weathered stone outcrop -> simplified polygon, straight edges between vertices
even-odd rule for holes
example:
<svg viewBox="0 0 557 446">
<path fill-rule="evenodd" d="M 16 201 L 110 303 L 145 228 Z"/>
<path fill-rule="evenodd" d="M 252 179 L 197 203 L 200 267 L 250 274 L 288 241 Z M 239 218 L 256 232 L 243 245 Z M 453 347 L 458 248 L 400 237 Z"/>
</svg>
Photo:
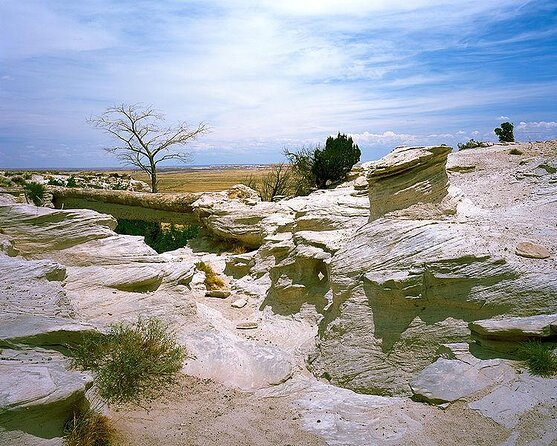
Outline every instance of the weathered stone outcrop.
<svg viewBox="0 0 557 446">
<path fill-rule="evenodd" d="M 446 146 L 398 149 L 383 160 L 355 169 L 350 181 L 335 188 L 273 203 L 262 203 L 253 191 L 243 186 L 200 196 L 190 206 L 210 233 L 255 248 L 243 254 L 205 252 L 203 243 L 160 255 L 144 244 L 142 238 L 114 234 L 114 219 L 94 212 L 41 209 L 0 198 L 0 305 L 5 312 L 0 315 L 0 404 L 5 410 L 0 417 L 0 443 L 40 439 L 25 420 L 41 420 L 47 407 L 60 408 L 60 416 L 52 418 L 54 435 L 72 402 L 86 403 L 82 396 L 90 378 L 74 375 L 54 346 L 76 341 L 83 332 L 115 322 L 136 320 L 137 316 L 154 316 L 169 322 L 189 354 L 183 371 L 253 392 L 254 398 L 285 397 L 294 404 L 305 426 L 332 445 L 369 444 L 441 444 L 457 430 L 460 443 L 522 444 L 535 437 L 544 445 L 557 440 L 556 381 L 516 372 L 523 364 L 511 361 L 510 346 L 527 339 L 553 340 L 557 310 L 557 253 L 555 150 L 543 145 L 524 148 L 525 157 L 509 157 L 507 147 L 496 146 L 449 154 Z M 194 267 L 197 261 L 207 262 L 226 280 L 228 297 L 207 297 L 203 274 Z M 517 247 L 527 241 L 548 251 L 548 255 L 517 255 Z M 446 411 L 392 395 L 409 396 L 448 407 Z M 24 418 L 25 399 L 33 402 L 37 418 Z M 36 384 L 36 393 L 23 389 L 12 375 Z M 461 429 L 462 413 L 477 429 Z M 452 413 L 450 402 L 460 402 Z M 12 428 L 5 431 L 1 418 Z"/>
<path fill-rule="evenodd" d="M 85 397 L 85 392 L 92 384 L 92 376 L 86 373 L 70 370 L 67 360 L 60 353 L 32 350 L 3 350 L 0 356 L 0 443 L 4 437 L 4 431 L 21 431 L 42 438 L 62 437 L 65 422 L 76 408 L 87 407 L 88 403 Z"/>
<path fill-rule="evenodd" d="M 553 183 L 539 180 L 528 196 L 519 202 L 505 199 L 495 212 L 484 208 L 484 203 L 493 203 L 494 192 L 500 185 L 505 191 L 507 178 L 517 167 L 507 158 L 498 161 L 497 149 L 485 149 L 474 163 L 481 167 L 473 180 L 457 173 L 451 178 L 453 190 L 474 181 L 474 192 L 457 206 L 455 216 L 438 214 L 437 218 L 417 219 L 396 212 L 371 222 L 357 230 L 329 261 L 329 279 L 332 292 L 332 303 L 321 324 L 317 349 L 310 359 L 310 366 L 316 375 L 325 377 L 333 383 L 366 393 L 409 394 L 408 381 L 436 359 L 439 347 L 444 344 L 471 340 L 468 323 L 498 316 L 515 316 L 554 312 L 557 308 L 557 266 L 554 259 L 528 259 L 514 255 L 516 240 L 528 234 L 552 251 L 556 249 L 557 231 L 549 216 L 557 201 L 550 193 L 556 189 Z M 431 163 L 410 162 L 406 157 L 412 152 L 404 150 L 402 166 L 413 166 L 411 170 L 401 169 L 403 204 L 414 208 L 412 213 L 428 212 L 428 203 L 412 203 L 412 196 L 418 200 L 440 200 L 446 193 L 446 181 L 442 179 L 434 189 L 425 179 L 430 175 L 443 179 L 444 162 L 439 157 L 433 174 Z M 398 157 L 388 156 L 378 163 L 384 172 L 393 172 L 385 183 L 391 191 L 396 191 L 397 167 L 401 162 Z M 415 194 L 423 180 L 427 183 L 422 198 Z M 518 184 L 514 193 L 524 196 L 524 187 Z M 417 150 L 418 159 L 424 160 L 422 150 Z M 430 152 L 425 159 L 437 159 Z M 498 165 L 486 168 L 495 159 Z M 446 156 L 447 147 L 439 151 Z M 465 156 L 460 153 L 451 156 Z"/>
<path fill-rule="evenodd" d="M 390 153 L 370 166 L 368 175 L 370 206 L 370 220 L 379 218 L 392 211 L 405 209 L 417 203 L 441 203 L 448 193 L 448 176 L 445 168 L 448 155 L 452 149 L 446 146 L 418 147 L 407 147 L 403 146 L 395 149 Z"/>
</svg>

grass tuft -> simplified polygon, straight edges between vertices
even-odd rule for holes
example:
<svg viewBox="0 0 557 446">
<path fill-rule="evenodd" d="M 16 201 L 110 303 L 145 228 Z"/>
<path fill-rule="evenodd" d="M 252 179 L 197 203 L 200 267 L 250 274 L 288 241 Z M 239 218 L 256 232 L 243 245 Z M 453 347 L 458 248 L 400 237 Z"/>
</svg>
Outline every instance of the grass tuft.
<svg viewBox="0 0 557 446">
<path fill-rule="evenodd" d="M 518 356 L 527 363 L 529 371 L 534 375 L 543 376 L 545 377 L 554 375 L 557 371 L 557 358 L 553 352 L 554 345 L 540 342 L 541 341 L 529 341 L 522 344 L 517 351 Z"/>
<path fill-rule="evenodd" d="M 509 152 L 509 154 L 514 155 L 522 155 L 523 153 L 522 151 L 516 148 L 512 148 Z"/>
<path fill-rule="evenodd" d="M 207 290 L 218 290 L 224 288 L 226 285 L 222 278 L 218 276 L 216 272 L 211 268 L 211 266 L 204 262 L 201 261 L 196 263 L 196 268 L 205 273 L 205 279 L 204 283 Z"/>
<path fill-rule="evenodd" d="M 92 410 L 76 410 L 66 424 L 64 432 L 64 446 L 108 446 L 115 445 L 115 431 L 108 418 L 101 414 Z"/>
<path fill-rule="evenodd" d="M 76 367 L 93 370 L 95 377 L 95 382 L 100 396 L 108 403 L 138 402 L 145 398 L 151 398 L 175 382 L 177 373 L 181 368 L 186 355 L 185 349 L 177 344 L 174 334 L 158 319 L 139 319 L 135 324 L 114 324 L 106 334 L 98 333 L 85 336 L 80 346 L 72 349 L 73 363 Z"/>
</svg>

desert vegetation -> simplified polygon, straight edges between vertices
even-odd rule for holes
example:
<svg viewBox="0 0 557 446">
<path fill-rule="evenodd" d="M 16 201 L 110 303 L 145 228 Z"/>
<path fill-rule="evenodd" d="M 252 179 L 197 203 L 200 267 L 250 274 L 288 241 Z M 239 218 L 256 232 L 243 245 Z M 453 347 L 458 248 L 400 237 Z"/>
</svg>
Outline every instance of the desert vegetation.
<svg viewBox="0 0 557 446">
<path fill-rule="evenodd" d="M 257 177 L 252 173 L 242 181 L 242 183 L 258 192 L 259 195 L 263 201 L 274 201 L 276 198 L 294 195 L 298 195 L 297 190 L 298 181 L 291 166 L 285 163 L 277 164 L 271 166 L 264 175 Z"/>
<path fill-rule="evenodd" d="M 546 343 L 537 340 L 534 340 L 522 343 L 517 352 L 519 358 L 525 362 L 530 372 L 535 375 L 547 377 L 557 373 L 557 357 L 555 351 L 557 348 L 556 344 Z"/>
<path fill-rule="evenodd" d="M 459 150 L 463 150 L 481 147 L 487 147 L 491 145 L 490 143 L 481 141 L 478 141 L 474 139 L 470 139 L 468 142 L 464 143 L 458 143 L 458 146 Z"/>
<path fill-rule="evenodd" d="M 331 184 L 343 180 L 354 165 L 360 160 L 361 152 L 358 146 L 353 142 L 352 138 L 344 134 L 339 133 L 336 137 L 328 137 L 324 147 L 317 146 L 313 149 L 305 148 L 293 152 L 289 151 L 284 151 L 298 182 L 299 194 L 309 193 L 313 188 L 324 188 Z"/>
<path fill-rule="evenodd" d="M 166 225 L 156 222 L 151 222 L 140 220 L 118 219 L 118 223 L 115 231 L 120 234 L 142 236 L 144 237 L 145 243 L 160 253 L 173 250 L 184 247 L 190 239 L 197 237 L 199 233 L 199 226 L 177 226 L 173 224 Z"/>
<path fill-rule="evenodd" d="M 514 131 L 513 133 L 514 126 L 512 123 L 508 122 L 505 122 L 501 123 L 500 127 L 494 129 L 494 133 L 498 136 L 499 140 L 499 142 L 513 142 L 515 141 L 514 136 Z"/>
<path fill-rule="evenodd" d="M 45 188 L 42 184 L 34 182 L 24 182 L 22 186 L 24 190 L 25 196 L 27 201 L 30 201 L 37 206 L 41 206 L 44 204 Z"/>
<path fill-rule="evenodd" d="M 153 194 L 158 191 L 157 169 L 160 162 L 168 161 L 186 163 L 191 160 L 191 155 L 184 149 L 187 143 L 208 132 L 208 126 L 203 122 L 191 129 L 185 121 L 175 126 L 166 126 L 163 114 L 151 107 L 137 104 L 133 105 L 123 104 L 109 108 L 102 114 L 89 120 L 92 125 L 104 131 L 116 139 L 117 145 L 105 148 L 109 153 L 113 153 L 123 163 L 139 169 L 148 175 Z"/>
<path fill-rule="evenodd" d="M 196 263 L 196 268 L 200 271 L 204 272 L 205 276 L 204 283 L 208 291 L 215 290 L 219 290 L 225 287 L 225 283 L 223 279 L 214 271 L 210 265 L 202 261 Z"/>
<path fill-rule="evenodd" d="M 92 409 L 76 408 L 73 412 L 71 417 L 67 422 L 64 431 L 64 446 L 112 446 L 116 445 L 116 432 L 109 418 Z"/>
<path fill-rule="evenodd" d="M 139 319 L 133 324 L 113 324 L 107 333 L 95 333 L 84 336 L 81 344 L 71 349 L 73 364 L 76 367 L 93 371 L 98 392 L 102 399 L 108 403 L 138 402 L 143 399 L 157 396 L 159 392 L 173 384 L 186 356 L 185 349 L 177 344 L 175 336 L 163 322 L 157 319 Z"/>
</svg>

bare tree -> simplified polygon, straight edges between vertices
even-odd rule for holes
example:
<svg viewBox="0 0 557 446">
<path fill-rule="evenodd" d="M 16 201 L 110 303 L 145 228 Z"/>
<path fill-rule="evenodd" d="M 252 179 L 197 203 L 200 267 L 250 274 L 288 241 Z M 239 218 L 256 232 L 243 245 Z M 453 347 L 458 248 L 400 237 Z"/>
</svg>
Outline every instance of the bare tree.
<svg viewBox="0 0 557 446">
<path fill-rule="evenodd" d="M 195 128 L 190 128 L 184 121 L 176 126 L 165 126 L 164 117 L 161 113 L 149 106 L 123 104 L 109 108 L 100 116 L 89 119 L 90 124 L 101 129 L 117 138 L 119 145 L 105 148 L 105 150 L 116 155 L 118 159 L 126 164 L 134 166 L 147 173 L 150 180 L 152 193 L 157 192 L 157 166 L 160 162 L 174 160 L 185 163 L 191 161 L 191 154 L 185 150 L 185 145 L 199 136 L 208 132 L 208 126 L 202 122 Z"/>
<path fill-rule="evenodd" d="M 294 180 L 290 166 L 288 164 L 280 163 L 271 166 L 266 174 L 260 178 L 258 178 L 252 173 L 242 181 L 243 184 L 257 191 L 263 201 L 273 201 L 276 197 L 290 194 L 294 188 Z"/>
<path fill-rule="evenodd" d="M 281 163 L 272 166 L 270 171 L 263 177 L 259 191 L 262 200 L 267 201 L 273 201 L 278 196 L 286 195 L 290 192 L 292 179 L 291 170 L 289 165 Z"/>
</svg>

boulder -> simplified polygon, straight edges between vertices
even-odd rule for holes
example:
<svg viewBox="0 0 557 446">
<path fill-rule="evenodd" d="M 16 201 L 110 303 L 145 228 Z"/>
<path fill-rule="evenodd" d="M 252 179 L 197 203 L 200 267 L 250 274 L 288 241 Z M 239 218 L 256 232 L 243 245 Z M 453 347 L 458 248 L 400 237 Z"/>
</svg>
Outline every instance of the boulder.
<svg viewBox="0 0 557 446">
<path fill-rule="evenodd" d="M 294 370 L 294 360 L 292 356 L 279 348 L 272 346 L 266 346 L 242 339 L 238 336 L 222 331 L 208 331 L 204 330 L 189 333 L 185 341 L 189 357 L 186 361 L 184 368 L 185 373 L 204 378 L 209 378 L 226 385 L 245 390 L 254 390 L 281 383 L 290 378 Z"/>
<path fill-rule="evenodd" d="M 223 299 L 229 297 L 231 293 L 230 290 L 226 289 L 216 289 L 214 290 L 207 290 L 205 294 L 208 297 L 212 297 L 219 298 Z"/>
<path fill-rule="evenodd" d="M 282 213 L 278 203 L 262 202 L 255 199 L 243 189 L 237 189 L 203 195 L 196 201 L 192 205 L 193 210 L 205 227 L 217 237 L 237 241 L 246 246 L 258 248 L 262 243 L 265 236 L 273 232 L 285 217 L 288 221 L 289 212 L 285 209 Z"/>
<path fill-rule="evenodd" d="M 486 361 L 478 360 L 466 361 L 455 359 L 447 359 L 441 358 L 427 367 L 409 382 L 415 399 L 435 404 L 440 404 L 470 397 L 476 393 L 502 381 L 508 381 L 514 377 L 514 369 L 501 360 L 490 360 Z"/>
<path fill-rule="evenodd" d="M 515 317 L 526 314 L 554 314 L 557 310 L 557 264 L 553 258 L 540 262 L 525 262 L 515 255 L 516 240 L 527 234 L 547 241 L 548 250 L 557 249 L 557 229 L 554 224 L 555 186 L 548 181 L 536 183 L 525 196 L 525 187 L 509 182 L 518 165 L 497 147 L 448 155 L 457 157 L 477 166 L 476 170 L 465 175 L 452 175 L 449 189 L 444 165 L 449 149 L 441 147 L 430 149 L 398 149 L 372 166 L 368 178 L 370 185 L 371 221 L 349 233 L 329 259 L 324 260 L 330 292 L 320 325 L 317 345 L 308 360 L 310 370 L 317 376 L 326 376 L 331 382 L 360 392 L 387 395 L 411 395 L 409 381 L 438 358 L 437 351 L 443 344 L 472 341 L 468 323 L 487 319 Z M 426 201 L 442 201 L 441 206 L 456 195 L 451 190 L 460 190 L 462 195 L 453 215 L 429 213 Z"/>
<path fill-rule="evenodd" d="M 550 257 L 550 253 L 548 249 L 541 245 L 535 243 L 529 242 L 520 242 L 517 246 L 515 251 L 516 255 L 523 257 L 538 259 L 545 259 Z"/>
<path fill-rule="evenodd" d="M 46 346 L 56 346 L 77 345 L 82 341 L 82 337 L 89 333 L 93 333 L 97 331 L 93 325 L 81 323 L 64 318 L 56 317 L 46 317 L 41 314 L 6 314 L 1 318 L 0 333 L 0 347 L 5 346 L 23 345 Z"/>
<path fill-rule="evenodd" d="M 517 428 L 526 414 L 530 413 L 529 419 L 526 423 L 534 424 L 532 420 L 537 420 L 541 413 L 545 412 L 541 418 L 546 418 L 548 413 L 552 408 L 553 416 L 548 423 L 547 419 L 543 426 L 543 432 L 541 436 L 548 437 L 546 442 L 540 442 L 535 444 L 550 444 L 557 440 L 557 433 L 555 419 L 557 379 L 551 379 L 535 377 L 526 372 L 517 375 L 516 379 L 499 386 L 481 399 L 468 403 L 470 408 L 478 411 L 484 416 L 490 418 L 509 429 Z M 551 437 L 546 435 L 551 432 Z"/>
<path fill-rule="evenodd" d="M 234 308 L 242 308 L 247 305 L 247 301 L 245 299 L 241 298 L 234 301 L 231 305 Z"/>
</svg>

